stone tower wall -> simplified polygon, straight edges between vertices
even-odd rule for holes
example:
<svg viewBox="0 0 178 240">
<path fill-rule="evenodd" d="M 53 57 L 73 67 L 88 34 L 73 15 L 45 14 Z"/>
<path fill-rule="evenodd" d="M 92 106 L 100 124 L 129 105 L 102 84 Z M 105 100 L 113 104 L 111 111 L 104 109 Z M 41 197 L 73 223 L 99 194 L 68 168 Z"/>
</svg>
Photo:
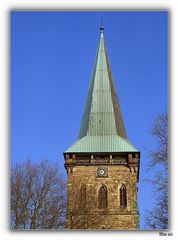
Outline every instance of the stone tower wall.
<svg viewBox="0 0 178 240">
<path fill-rule="evenodd" d="M 119 230 L 128 229 L 138 229 L 139 225 L 139 216 L 137 204 L 137 190 L 138 168 L 128 165 L 103 165 L 99 165 L 108 169 L 108 173 L 107 177 L 97 177 L 97 171 L 98 165 L 93 165 L 89 164 L 87 165 L 72 165 L 72 167 L 68 165 L 67 169 L 68 173 L 68 201 L 67 224 L 67 228 L 71 229 L 121 229 Z M 108 206 L 106 210 L 99 209 L 98 202 L 98 193 L 100 188 L 103 184 L 107 187 L 108 199 Z M 127 207 L 123 209 L 120 207 L 119 190 L 122 183 L 126 186 L 127 196 Z M 80 188 L 83 183 L 86 187 L 86 206 L 83 210 L 80 205 Z M 135 162 L 138 162 L 138 159 L 135 159 Z"/>
</svg>

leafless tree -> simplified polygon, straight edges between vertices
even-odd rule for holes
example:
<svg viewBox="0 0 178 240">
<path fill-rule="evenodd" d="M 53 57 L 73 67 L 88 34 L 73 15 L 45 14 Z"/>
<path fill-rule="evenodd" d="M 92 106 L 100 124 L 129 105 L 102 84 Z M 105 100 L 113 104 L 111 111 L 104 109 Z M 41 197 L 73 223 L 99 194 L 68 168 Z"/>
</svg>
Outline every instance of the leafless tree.
<svg viewBox="0 0 178 240">
<path fill-rule="evenodd" d="M 70 207 L 68 210 L 68 221 L 71 223 L 67 225 L 69 229 L 99 229 L 101 228 L 101 224 L 106 217 L 108 212 L 107 206 L 100 208 L 99 205 L 99 197 L 98 192 L 95 185 L 89 184 L 91 185 L 85 185 L 85 189 L 84 186 L 82 182 L 77 181 L 76 187 L 72 190 L 72 196 L 74 196 L 71 203 L 70 202 Z"/>
<path fill-rule="evenodd" d="M 39 163 L 34 163 L 30 161 L 26 161 L 23 163 L 17 164 L 14 166 L 12 166 L 11 173 L 11 229 L 60 229 L 64 228 L 65 223 L 66 207 L 66 183 L 60 172 L 57 164 L 51 164 L 47 161 L 42 161 Z"/>
<path fill-rule="evenodd" d="M 146 224 L 149 229 L 155 229 L 160 230 L 168 228 L 168 118 L 166 112 L 165 114 L 161 114 L 157 117 L 153 123 L 151 130 L 151 135 L 156 138 L 158 143 L 156 148 L 150 151 L 150 160 L 148 166 L 148 170 L 153 172 L 154 177 L 149 181 L 152 185 L 154 189 L 155 200 L 155 204 L 152 210 L 147 213 L 145 220 L 146 220 Z"/>
</svg>

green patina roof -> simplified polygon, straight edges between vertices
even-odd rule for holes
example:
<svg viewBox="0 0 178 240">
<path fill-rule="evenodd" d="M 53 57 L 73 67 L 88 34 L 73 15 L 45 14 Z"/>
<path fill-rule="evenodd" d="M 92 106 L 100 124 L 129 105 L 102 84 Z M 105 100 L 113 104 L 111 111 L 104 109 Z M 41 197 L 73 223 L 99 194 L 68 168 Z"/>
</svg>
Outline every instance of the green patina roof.
<svg viewBox="0 0 178 240">
<path fill-rule="evenodd" d="M 71 153 L 80 152 L 106 152 L 138 152 L 130 142 L 126 139 L 124 139 L 119 136 L 115 135 L 110 135 L 112 136 L 86 136 L 76 141 L 66 152 L 73 152 Z"/>
<path fill-rule="evenodd" d="M 101 29 L 100 40 L 96 58 L 96 60 L 89 87 L 88 93 L 84 110 L 78 139 L 66 152 L 137 152 L 138 150 L 128 141 L 125 129 L 120 106 L 119 103 L 112 76 L 109 62 L 104 41 L 103 27 Z"/>
</svg>

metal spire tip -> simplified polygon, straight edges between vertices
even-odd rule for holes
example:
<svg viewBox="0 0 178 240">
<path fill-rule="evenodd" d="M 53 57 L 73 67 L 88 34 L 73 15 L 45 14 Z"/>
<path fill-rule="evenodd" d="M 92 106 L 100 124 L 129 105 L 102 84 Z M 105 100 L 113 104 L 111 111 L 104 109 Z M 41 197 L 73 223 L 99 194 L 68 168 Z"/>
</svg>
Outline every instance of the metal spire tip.
<svg viewBox="0 0 178 240">
<path fill-rule="evenodd" d="M 100 33 L 103 33 L 104 32 L 104 28 L 102 19 L 101 17 L 100 26 Z"/>
</svg>

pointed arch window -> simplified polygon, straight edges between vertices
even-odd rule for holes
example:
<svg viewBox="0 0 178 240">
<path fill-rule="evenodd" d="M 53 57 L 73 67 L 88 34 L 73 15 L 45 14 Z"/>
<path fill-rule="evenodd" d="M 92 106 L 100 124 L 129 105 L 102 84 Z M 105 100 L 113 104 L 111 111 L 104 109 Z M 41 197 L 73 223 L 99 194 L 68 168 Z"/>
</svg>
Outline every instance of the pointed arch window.
<svg viewBox="0 0 178 240">
<path fill-rule="evenodd" d="M 108 199 L 107 188 L 104 184 L 100 187 L 99 192 L 99 209 L 106 209 L 108 205 Z"/>
<path fill-rule="evenodd" d="M 86 186 L 83 184 L 82 183 L 80 190 L 80 207 L 81 209 L 85 209 L 86 205 Z"/>
<path fill-rule="evenodd" d="M 120 207 L 122 208 L 126 208 L 127 206 L 127 198 L 126 187 L 123 183 L 120 188 Z"/>
</svg>

